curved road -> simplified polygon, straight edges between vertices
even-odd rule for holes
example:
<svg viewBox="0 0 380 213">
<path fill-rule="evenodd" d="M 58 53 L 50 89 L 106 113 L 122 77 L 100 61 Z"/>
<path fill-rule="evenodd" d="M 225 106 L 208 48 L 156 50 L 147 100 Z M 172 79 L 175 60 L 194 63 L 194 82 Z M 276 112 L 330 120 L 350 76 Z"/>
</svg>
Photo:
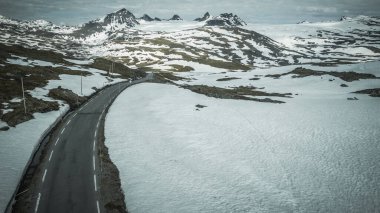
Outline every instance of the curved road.
<svg viewBox="0 0 380 213">
<path fill-rule="evenodd" d="M 45 169 L 41 179 L 40 190 L 37 194 L 34 212 L 43 213 L 48 213 L 53 212 L 57 213 L 78 212 L 82 213 L 87 212 L 95 213 L 103 212 L 103 209 L 99 202 L 99 197 L 98 174 L 100 170 L 97 157 L 97 135 L 99 124 L 105 113 L 106 109 L 119 93 L 130 85 L 143 82 L 152 78 L 152 74 L 148 74 L 148 76 L 144 78 L 131 83 L 125 82 L 108 87 L 100 92 L 79 109 L 66 117 L 61 126 L 53 135 L 53 144 L 48 152 L 49 159 L 45 164 Z"/>
</svg>

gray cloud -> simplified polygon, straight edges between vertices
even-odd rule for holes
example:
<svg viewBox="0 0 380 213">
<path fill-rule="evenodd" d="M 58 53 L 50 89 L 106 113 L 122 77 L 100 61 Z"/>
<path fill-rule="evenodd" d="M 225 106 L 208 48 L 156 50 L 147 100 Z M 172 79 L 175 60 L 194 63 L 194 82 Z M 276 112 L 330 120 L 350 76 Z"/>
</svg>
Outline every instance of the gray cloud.
<svg viewBox="0 0 380 213">
<path fill-rule="evenodd" d="M 78 24 L 97 18 L 121 8 L 126 8 L 134 13 L 138 16 L 148 13 L 152 16 L 167 18 L 176 13 L 186 19 L 191 20 L 199 16 L 208 11 L 214 14 L 219 14 L 223 12 L 232 12 L 237 14 L 249 22 L 274 23 L 291 23 L 303 20 L 311 20 L 309 21 L 336 19 L 342 15 L 351 16 L 362 15 L 379 16 L 380 6 L 380 0 L 306 0 L 269 0 L 265 1 L 259 0 L 209 0 L 206 2 L 203 0 L 184 0 L 180 1 L 168 0 L 110 0 L 106 1 L 102 0 L 0 0 L 0 14 L 8 17 L 20 19 L 45 19 L 55 23 Z"/>
</svg>

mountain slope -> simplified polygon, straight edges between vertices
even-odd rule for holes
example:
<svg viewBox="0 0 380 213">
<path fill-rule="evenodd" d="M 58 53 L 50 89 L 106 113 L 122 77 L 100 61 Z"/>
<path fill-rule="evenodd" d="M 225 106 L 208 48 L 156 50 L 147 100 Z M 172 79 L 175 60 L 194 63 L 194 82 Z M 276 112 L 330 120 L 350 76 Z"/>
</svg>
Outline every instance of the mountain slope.
<svg viewBox="0 0 380 213">
<path fill-rule="evenodd" d="M 171 66 L 162 66 L 168 61 L 179 60 L 195 62 L 220 67 L 226 67 L 234 69 L 248 69 L 256 67 L 266 67 L 290 64 L 319 64 L 324 63 L 330 65 L 342 63 L 351 63 L 376 59 L 380 56 L 379 26 L 379 19 L 371 17 L 357 17 L 336 22 L 316 23 L 306 23 L 294 25 L 268 26 L 262 27 L 240 26 L 246 24 L 240 18 L 232 14 L 225 14 L 209 19 L 202 28 L 194 22 L 193 29 L 169 32 L 146 31 L 135 28 L 139 23 L 135 16 L 126 9 L 122 9 L 103 18 L 95 20 L 78 27 L 57 26 L 45 21 L 20 21 L 0 18 L 1 31 L 0 42 L 7 44 L 18 44 L 28 47 L 54 51 L 72 56 L 86 57 L 91 56 L 109 57 L 132 67 L 140 67 L 146 69 L 154 67 L 159 69 L 168 70 Z M 164 22 L 145 23 L 150 24 L 168 26 L 181 26 L 182 22 Z M 287 34 L 290 28 L 295 34 L 289 38 Z M 308 34 L 302 34 L 304 29 L 307 30 Z M 205 17 L 209 16 L 206 12 Z"/>
</svg>

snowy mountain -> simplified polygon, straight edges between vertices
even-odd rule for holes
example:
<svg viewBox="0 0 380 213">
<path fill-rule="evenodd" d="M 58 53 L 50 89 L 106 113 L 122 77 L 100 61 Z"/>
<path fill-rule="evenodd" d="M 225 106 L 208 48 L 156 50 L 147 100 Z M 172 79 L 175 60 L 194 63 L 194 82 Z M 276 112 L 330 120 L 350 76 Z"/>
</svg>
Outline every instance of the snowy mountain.
<svg viewBox="0 0 380 213">
<path fill-rule="evenodd" d="M 210 16 L 209 12 L 206 12 L 202 18 L 196 18 L 194 21 L 202 22 L 207 20 L 211 18 L 211 14 Z"/>
<path fill-rule="evenodd" d="M 74 32 L 74 31 L 78 29 L 77 27 L 61 25 L 56 25 L 52 23 L 45 20 L 30 20 L 32 21 L 24 20 L 21 21 L 19 20 L 10 19 L 0 15 L 0 25 L 3 31 L 10 31 L 15 33 L 25 31 L 31 32 L 31 33 L 35 34 L 39 33 L 44 34 L 50 33 L 57 34 L 70 34 Z"/>
<path fill-rule="evenodd" d="M 229 64 L 234 64 L 234 69 L 249 69 L 249 67 L 266 67 L 293 64 L 327 63 L 331 64 L 348 63 L 377 59 L 380 53 L 379 48 L 378 35 L 379 19 L 361 16 L 336 22 L 304 23 L 296 25 L 266 26 L 240 26 L 246 23 L 234 14 L 223 14 L 217 17 L 210 18 L 205 24 L 196 22 L 189 23 L 175 22 L 147 22 L 141 29 L 138 20 L 134 15 L 125 9 L 122 9 L 106 16 L 78 27 L 57 26 L 45 21 L 20 21 L 8 19 L 2 16 L 0 20 L 1 30 L 0 42 L 10 44 L 19 44 L 26 47 L 44 49 L 82 57 L 95 56 L 112 58 L 133 67 L 142 67 L 146 69 L 161 63 L 166 63 L 167 58 L 172 61 L 176 59 L 198 61 L 216 66 L 225 66 Z M 157 26 L 155 31 L 143 30 L 150 26 Z M 186 26 L 185 30 L 180 30 L 182 26 Z M 173 16 L 177 20 L 181 17 Z M 207 12 L 204 17 L 208 17 Z M 168 31 L 171 27 L 173 31 Z"/>
<path fill-rule="evenodd" d="M 182 21 L 183 20 L 179 15 L 175 14 L 174 16 L 173 14 L 173 17 L 167 20 L 172 21 Z"/>
<path fill-rule="evenodd" d="M 152 18 L 148 15 L 146 14 L 145 14 L 140 18 L 139 19 L 141 20 L 148 21 L 148 22 L 156 20 Z"/>
<path fill-rule="evenodd" d="M 129 11 L 124 8 L 122 9 L 117 11 L 113 13 L 111 13 L 107 15 L 103 18 L 92 21 L 89 22 L 83 25 L 79 30 L 75 32 L 78 35 L 83 36 L 87 36 L 94 33 L 99 32 L 106 30 L 113 30 L 129 28 L 130 28 L 140 24 L 139 23 L 134 15 Z"/>
<path fill-rule="evenodd" d="M 303 21 L 297 22 L 297 24 L 309 24 L 310 22 L 305 20 Z"/>
<path fill-rule="evenodd" d="M 351 20 L 353 19 L 351 17 L 343 16 L 340 18 L 340 21 L 344 21 Z"/>
<path fill-rule="evenodd" d="M 215 17 L 214 17 L 206 22 L 206 26 L 242 26 L 246 25 L 246 23 L 236 15 L 235 15 L 231 13 L 224 13 L 220 15 Z"/>
<path fill-rule="evenodd" d="M 378 17 L 359 16 L 358 16 L 353 18 L 347 17 L 341 21 L 348 23 L 360 23 L 364 24 L 368 26 L 380 26 L 380 18 Z"/>
<path fill-rule="evenodd" d="M 119 24 L 125 24 L 130 27 L 134 27 L 135 25 L 140 24 L 136 21 L 136 17 L 130 12 L 124 8 L 114 13 L 108 14 L 101 22 L 104 24 L 102 25 Z"/>
</svg>

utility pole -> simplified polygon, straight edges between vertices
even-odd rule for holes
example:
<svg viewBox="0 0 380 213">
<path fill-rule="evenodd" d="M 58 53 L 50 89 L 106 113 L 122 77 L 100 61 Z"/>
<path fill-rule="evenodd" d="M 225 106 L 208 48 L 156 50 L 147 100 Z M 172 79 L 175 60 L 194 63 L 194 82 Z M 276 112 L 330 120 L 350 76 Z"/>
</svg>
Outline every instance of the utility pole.
<svg viewBox="0 0 380 213">
<path fill-rule="evenodd" d="M 81 95 L 83 95 L 82 88 L 82 72 L 81 75 Z"/>
<path fill-rule="evenodd" d="M 23 98 L 24 112 L 26 115 L 26 104 L 24 91 L 23 78 L 22 76 L 21 78 L 22 90 Z"/>
<path fill-rule="evenodd" d="M 111 67 L 111 76 L 113 76 L 114 68 L 114 62 L 112 62 Z"/>
</svg>

